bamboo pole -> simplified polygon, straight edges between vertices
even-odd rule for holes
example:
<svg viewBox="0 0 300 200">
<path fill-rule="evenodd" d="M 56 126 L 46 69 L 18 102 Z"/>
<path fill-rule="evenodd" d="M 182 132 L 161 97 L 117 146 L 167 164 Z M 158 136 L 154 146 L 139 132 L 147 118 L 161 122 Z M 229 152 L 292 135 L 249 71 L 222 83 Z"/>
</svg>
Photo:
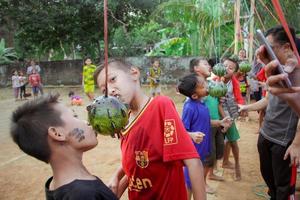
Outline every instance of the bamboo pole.
<svg viewBox="0 0 300 200">
<path fill-rule="evenodd" d="M 252 17 L 251 19 L 250 26 L 249 41 L 249 54 L 248 58 L 251 63 L 253 60 L 253 49 L 254 33 L 254 14 L 255 0 L 251 0 L 251 4 L 250 11 Z"/>
<path fill-rule="evenodd" d="M 236 0 L 235 3 L 234 12 L 235 10 L 234 14 L 235 24 L 235 35 L 234 40 L 235 44 L 234 49 L 234 54 L 237 54 L 238 52 L 238 44 L 241 32 L 240 29 L 240 7 L 241 3 L 240 0 Z"/>
</svg>

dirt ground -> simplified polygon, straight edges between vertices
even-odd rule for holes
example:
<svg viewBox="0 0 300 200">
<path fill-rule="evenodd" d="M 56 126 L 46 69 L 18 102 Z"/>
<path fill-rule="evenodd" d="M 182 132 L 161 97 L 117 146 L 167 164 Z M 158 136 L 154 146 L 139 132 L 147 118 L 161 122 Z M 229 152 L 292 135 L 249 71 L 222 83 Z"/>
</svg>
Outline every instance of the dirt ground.
<svg viewBox="0 0 300 200">
<path fill-rule="evenodd" d="M 28 200 L 44 199 L 44 184 L 46 180 L 51 174 L 51 170 L 48 165 L 26 155 L 18 149 L 18 148 L 12 141 L 9 134 L 10 118 L 12 112 L 17 106 L 22 104 L 25 101 L 19 101 L 15 102 L 10 88 L 0 89 L 0 108 L 1 112 L 0 119 L 0 199 L 11 200 L 25 199 Z M 225 182 L 220 182 L 210 181 L 209 184 L 218 191 L 213 195 L 208 195 L 208 200 L 248 200 L 265 199 L 266 188 L 260 175 L 258 155 L 256 147 L 258 124 L 258 116 L 256 112 L 250 113 L 250 121 L 237 123 L 241 138 L 239 142 L 242 176 L 242 180 L 238 182 L 233 180 L 233 170 L 219 168 L 217 172 L 225 177 Z M 118 140 L 109 137 L 98 135 L 99 144 L 96 148 L 86 153 L 84 157 L 84 162 L 88 169 L 94 174 L 98 176 L 106 183 L 115 170 L 120 164 L 120 145 Z M 63 102 L 69 105 L 68 93 L 71 89 L 84 96 L 80 88 L 69 88 L 64 87 L 58 88 L 49 88 L 45 89 L 46 93 L 53 92 L 59 92 Z M 179 112 L 181 111 L 184 97 L 176 94 L 174 88 L 163 88 L 163 93 L 171 97 L 175 102 Z M 78 114 L 79 118 L 86 119 L 87 114 L 84 106 L 74 107 L 71 108 Z M 84 101 L 86 105 L 88 101 L 85 96 Z M 120 199 L 127 199 L 127 194 Z"/>
</svg>

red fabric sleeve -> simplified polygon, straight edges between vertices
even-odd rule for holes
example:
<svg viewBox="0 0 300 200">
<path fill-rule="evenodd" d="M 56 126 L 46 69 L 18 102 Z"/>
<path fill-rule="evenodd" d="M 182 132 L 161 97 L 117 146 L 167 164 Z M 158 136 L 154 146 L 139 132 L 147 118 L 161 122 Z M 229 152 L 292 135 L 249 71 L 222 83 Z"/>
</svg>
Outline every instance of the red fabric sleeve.
<svg viewBox="0 0 300 200">
<path fill-rule="evenodd" d="M 163 110 L 164 129 L 163 154 L 163 160 L 164 162 L 177 160 L 181 160 L 195 158 L 200 158 L 191 139 L 189 135 L 185 129 L 183 124 L 180 118 L 173 102 L 165 96 L 160 104 L 161 110 Z"/>
<path fill-rule="evenodd" d="M 267 80 L 265 73 L 265 71 L 264 66 L 257 74 L 256 76 L 259 81 L 264 82 Z"/>
<path fill-rule="evenodd" d="M 238 104 L 245 104 L 244 100 L 241 94 L 239 81 L 237 80 L 235 76 L 232 76 L 232 79 L 233 91 L 235 99 Z"/>
</svg>

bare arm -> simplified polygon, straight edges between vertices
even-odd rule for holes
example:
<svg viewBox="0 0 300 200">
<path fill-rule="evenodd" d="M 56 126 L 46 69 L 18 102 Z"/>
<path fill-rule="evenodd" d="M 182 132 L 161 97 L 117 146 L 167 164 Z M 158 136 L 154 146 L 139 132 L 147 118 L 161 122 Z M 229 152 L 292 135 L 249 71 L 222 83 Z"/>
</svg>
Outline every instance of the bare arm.
<svg viewBox="0 0 300 200">
<path fill-rule="evenodd" d="M 203 167 L 201 162 L 200 159 L 185 159 L 183 161 L 187 168 L 190 175 L 190 178 L 192 187 L 192 191 L 194 200 L 206 200 L 206 195 L 204 179 Z"/>
<path fill-rule="evenodd" d="M 239 105 L 239 112 L 244 111 L 257 111 L 262 110 L 266 108 L 268 104 L 268 98 L 266 95 L 266 97 L 254 103 L 246 105 Z"/>
<path fill-rule="evenodd" d="M 300 105 L 299 101 L 300 97 L 300 65 L 299 65 L 292 67 L 288 65 L 285 66 L 285 71 L 289 72 L 286 74 L 280 74 L 274 75 L 273 72 L 277 67 L 277 62 L 273 61 L 266 65 L 266 75 L 268 76 L 267 83 L 268 84 L 270 93 L 274 94 L 286 101 L 293 109 L 300 117 Z M 292 83 L 293 87 L 292 88 L 288 88 L 282 87 L 282 83 L 281 85 L 280 82 L 288 77 Z"/>
<path fill-rule="evenodd" d="M 126 188 L 128 184 L 128 182 L 127 178 L 125 179 L 122 177 L 126 177 L 122 167 L 121 165 L 116 171 L 110 180 L 108 186 L 112 191 L 114 194 L 118 196 L 118 197 L 122 195 Z"/>
<path fill-rule="evenodd" d="M 222 119 L 226 117 L 226 115 L 221 104 L 222 103 L 219 103 L 218 108 L 220 115 Z"/>
</svg>

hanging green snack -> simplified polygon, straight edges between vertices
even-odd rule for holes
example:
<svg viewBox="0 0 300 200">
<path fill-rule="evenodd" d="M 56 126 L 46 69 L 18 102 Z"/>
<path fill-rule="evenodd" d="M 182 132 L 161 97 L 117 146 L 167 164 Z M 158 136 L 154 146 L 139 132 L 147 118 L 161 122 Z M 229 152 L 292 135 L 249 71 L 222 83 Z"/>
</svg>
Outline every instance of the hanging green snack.
<svg viewBox="0 0 300 200">
<path fill-rule="evenodd" d="M 126 125 L 128 122 L 128 111 L 125 105 L 120 102 L 116 97 L 110 96 L 100 96 L 95 99 L 93 103 L 87 107 L 88 113 L 88 119 L 94 130 L 98 133 L 104 135 L 109 135 L 114 136 L 115 133 L 119 133 Z"/>
</svg>

